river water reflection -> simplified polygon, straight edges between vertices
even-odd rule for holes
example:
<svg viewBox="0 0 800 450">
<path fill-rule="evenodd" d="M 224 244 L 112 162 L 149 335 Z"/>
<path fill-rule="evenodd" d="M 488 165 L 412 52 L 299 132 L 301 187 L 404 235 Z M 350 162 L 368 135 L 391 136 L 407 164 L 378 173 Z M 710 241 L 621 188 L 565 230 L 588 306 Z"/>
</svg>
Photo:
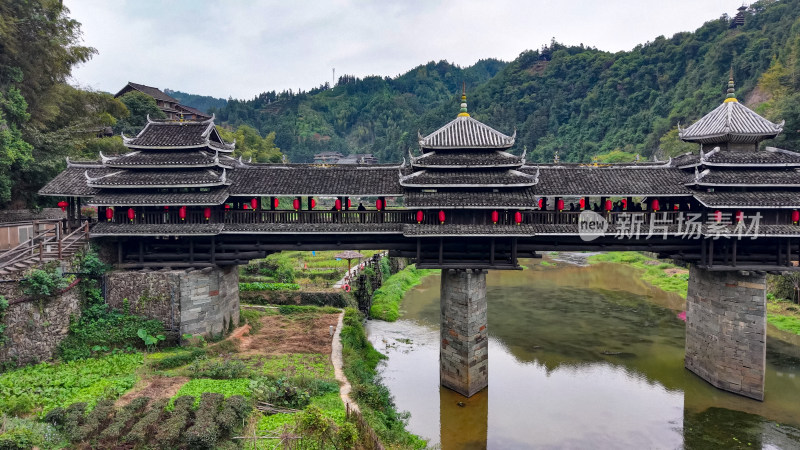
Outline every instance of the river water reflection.
<svg viewBox="0 0 800 450">
<path fill-rule="evenodd" d="M 655 289 L 638 280 L 627 266 L 607 264 L 582 267 L 557 261 L 556 267 L 541 265 L 539 260 L 529 260 L 525 271 L 491 271 L 487 277 L 489 345 L 489 388 L 468 399 L 439 386 L 439 276 L 430 277 L 406 295 L 402 319 L 394 323 L 370 321 L 367 328 L 373 346 L 390 357 L 381 365 L 382 378 L 394 396 L 398 409 L 411 412 L 409 430 L 445 448 L 707 448 L 800 448 L 800 344 L 796 337 L 771 329 L 768 344 L 765 402 L 760 402 L 719 391 L 683 368 L 685 323 L 677 317 L 686 303 L 678 296 Z"/>
</svg>

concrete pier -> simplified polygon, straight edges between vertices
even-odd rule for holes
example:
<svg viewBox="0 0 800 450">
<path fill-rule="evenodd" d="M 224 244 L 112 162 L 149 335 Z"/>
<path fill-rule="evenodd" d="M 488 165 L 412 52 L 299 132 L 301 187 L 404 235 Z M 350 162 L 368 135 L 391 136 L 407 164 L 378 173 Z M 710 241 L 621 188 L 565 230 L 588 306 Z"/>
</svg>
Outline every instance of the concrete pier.
<svg viewBox="0 0 800 450">
<path fill-rule="evenodd" d="M 685 367 L 718 388 L 758 400 L 764 400 L 765 359 L 766 353 L 766 281 L 764 273 L 737 271 L 708 271 L 691 265 L 687 298 L 687 319 L 685 349 Z"/>
<path fill-rule="evenodd" d="M 440 375 L 441 385 L 469 397 L 488 386 L 488 342 L 486 288 L 486 271 L 474 270 L 443 269 L 441 277 L 441 318 Z"/>
</svg>

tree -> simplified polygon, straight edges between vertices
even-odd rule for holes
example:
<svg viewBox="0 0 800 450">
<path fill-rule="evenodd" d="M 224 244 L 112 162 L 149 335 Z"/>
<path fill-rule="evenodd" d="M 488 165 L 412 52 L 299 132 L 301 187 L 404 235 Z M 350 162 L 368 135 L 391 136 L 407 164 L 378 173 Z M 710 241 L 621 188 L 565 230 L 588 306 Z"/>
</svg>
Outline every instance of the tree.
<svg viewBox="0 0 800 450">
<path fill-rule="evenodd" d="M 218 126 L 217 129 L 223 139 L 228 142 L 236 141 L 235 156 L 241 156 L 246 160 L 252 158 L 253 162 L 264 163 L 276 163 L 282 161 L 282 154 L 279 149 L 275 144 L 276 132 L 271 132 L 263 139 L 257 130 L 246 125 L 242 125 L 234 131 L 230 131 Z"/>
<path fill-rule="evenodd" d="M 120 101 L 125 105 L 128 111 L 129 115 L 116 123 L 117 124 L 113 127 L 115 134 L 124 133 L 129 136 L 136 135 L 146 125 L 148 116 L 152 119 L 163 119 L 167 117 L 159 108 L 155 99 L 141 92 L 135 91 L 131 91 L 120 97 Z"/>
</svg>

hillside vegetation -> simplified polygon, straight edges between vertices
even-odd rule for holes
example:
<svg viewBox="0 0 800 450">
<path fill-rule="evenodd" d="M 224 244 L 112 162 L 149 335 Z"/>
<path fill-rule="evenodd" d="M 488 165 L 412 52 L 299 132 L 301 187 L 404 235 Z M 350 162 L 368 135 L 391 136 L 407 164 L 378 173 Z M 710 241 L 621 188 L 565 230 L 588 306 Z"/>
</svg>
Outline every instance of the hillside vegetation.
<svg viewBox="0 0 800 450">
<path fill-rule="evenodd" d="M 527 146 L 531 160 L 548 162 L 557 150 L 562 161 L 589 161 L 595 155 L 617 161 L 632 159 L 634 154 L 668 156 L 695 149 L 677 141 L 677 124 L 687 125 L 717 106 L 723 99 L 729 72 L 733 69 L 739 99 L 774 121 L 786 120 L 785 132 L 775 144 L 800 149 L 800 4 L 800 0 L 761 0 L 749 6 L 745 26 L 731 30 L 728 15 L 709 21 L 694 32 L 682 32 L 670 37 L 659 36 L 628 51 L 612 53 L 589 47 L 551 44 L 552 60 L 542 62 L 539 51 L 526 51 L 509 64 L 487 59 L 464 69 L 444 61 L 422 65 L 396 78 L 367 77 L 362 79 L 343 75 L 332 89 L 325 85 L 308 92 L 266 92 L 249 101 L 233 100 L 216 111 L 218 117 L 230 125 L 248 124 L 263 134 L 276 133 L 275 144 L 294 162 L 308 162 L 316 152 L 373 153 L 383 162 L 399 162 L 416 144 L 418 130 L 427 135 L 456 115 L 462 79 L 466 82 L 471 116 L 509 134 L 517 129 L 517 153 Z"/>
</svg>

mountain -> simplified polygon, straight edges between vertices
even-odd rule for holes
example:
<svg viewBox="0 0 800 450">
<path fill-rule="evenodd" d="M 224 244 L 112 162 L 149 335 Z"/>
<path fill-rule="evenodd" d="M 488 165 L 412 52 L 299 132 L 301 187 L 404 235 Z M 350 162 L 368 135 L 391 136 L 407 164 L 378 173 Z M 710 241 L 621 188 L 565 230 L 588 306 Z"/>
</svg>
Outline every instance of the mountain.
<svg viewBox="0 0 800 450">
<path fill-rule="evenodd" d="M 182 104 L 199 110 L 205 112 L 225 107 L 227 103 L 227 100 L 210 96 L 206 96 L 191 94 L 179 91 L 175 91 L 170 89 L 165 89 L 164 92 L 176 99 Z"/>
<path fill-rule="evenodd" d="M 634 154 L 668 156 L 688 148 L 677 140 L 677 124 L 688 125 L 723 101 L 729 74 L 733 70 L 739 99 L 774 121 L 786 120 L 785 132 L 773 144 L 800 149 L 800 91 L 800 0 L 763 0 L 753 3 L 744 13 L 744 25 L 732 28 L 732 19 L 726 15 L 709 21 L 695 31 L 678 33 L 669 38 L 660 36 L 631 50 L 613 53 L 582 46 L 568 46 L 553 42 L 545 53 L 527 50 L 509 64 L 489 58 L 464 69 L 444 61 L 427 63 L 397 77 L 341 77 L 333 88 L 326 85 L 308 92 L 266 92 L 249 101 L 232 100 L 215 112 L 227 126 L 251 125 L 263 135 L 276 131 L 276 145 L 294 162 L 308 162 L 317 152 L 373 153 L 383 162 L 398 162 L 416 145 L 416 130 L 427 135 L 457 114 L 462 80 L 466 82 L 469 110 L 473 117 L 509 134 L 517 130 L 516 152 L 528 148 L 529 160 L 551 162 L 557 150 L 562 161 L 588 161 L 598 155 L 622 155 L 622 160 Z"/>
</svg>

